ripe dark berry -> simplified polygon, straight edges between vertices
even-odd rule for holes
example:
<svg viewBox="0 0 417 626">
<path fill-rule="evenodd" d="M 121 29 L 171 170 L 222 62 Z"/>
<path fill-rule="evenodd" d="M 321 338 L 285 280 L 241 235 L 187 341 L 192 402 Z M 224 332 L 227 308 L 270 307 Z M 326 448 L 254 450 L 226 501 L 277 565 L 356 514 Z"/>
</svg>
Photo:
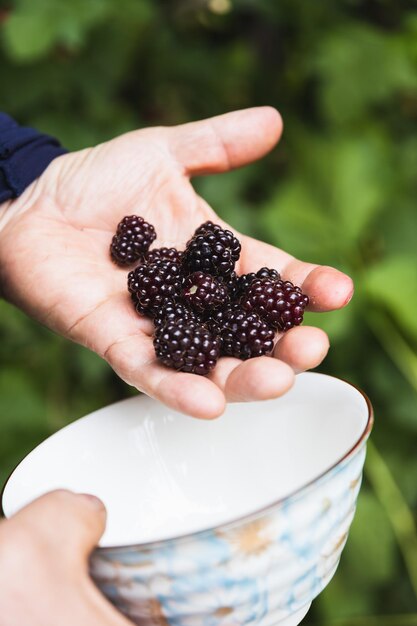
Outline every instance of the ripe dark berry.
<svg viewBox="0 0 417 626">
<path fill-rule="evenodd" d="M 200 272 L 194 272 L 184 280 L 182 295 L 183 300 L 193 309 L 200 312 L 207 311 L 223 306 L 228 302 L 229 298 L 228 290 L 225 284 L 211 275 Z"/>
<path fill-rule="evenodd" d="M 241 308 L 241 305 L 237 303 L 229 303 L 224 307 L 211 311 L 203 315 L 204 323 L 210 330 L 216 334 L 220 335 L 226 319 L 232 312 Z"/>
<path fill-rule="evenodd" d="M 127 216 L 118 224 L 116 234 L 113 236 L 110 248 L 111 259 L 119 265 L 130 265 L 142 257 L 156 237 L 156 233 L 154 227 L 150 224 L 144 221 L 142 217 L 134 215 Z"/>
<path fill-rule="evenodd" d="M 280 279 L 280 276 L 277 270 L 264 267 L 254 273 L 250 273 L 241 275 L 236 278 L 235 286 L 233 294 L 234 299 L 238 299 L 246 293 L 254 280 L 258 278 L 263 278 Z"/>
<path fill-rule="evenodd" d="M 219 277 L 223 283 L 224 284 L 226 285 L 230 299 L 234 300 L 234 295 L 236 290 L 238 277 L 235 271 L 233 271 L 230 275 L 226 276 Z"/>
<path fill-rule="evenodd" d="M 304 311 L 309 301 L 307 296 L 303 294 L 300 288 L 293 285 L 290 281 L 276 280 L 268 278 L 258 278 L 252 282 L 247 293 L 242 299 L 242 305 L 249 311 L 258 313 L 269 325 L 282 331 L 288 330 L 294 326 L 302 323 Z"/>
<path fill-rule="evenodd" d="M 140 265 L 128 274 L 128 289 L 130 293 L 135 295 L 133 299 L 136 304 L 136 310 L 140 313 L 153 317 L 168 298 L 174 298 L 178 296 L 181 290 L 182 278 L 180 272 L 180 266 L 174 262 L 160 259 L 149 265 Z"/>
<path fill-rule="evenodd" d="M 190 322 L 171 322 L 156 329 L 153 342 L 157 358 L 165 365 L 177 370 L 202 375 L 208 374 L 215 366 L 220 354 L 220 339 L 204 326 Z"/>
<path fill-rule="evenodd" d="M 163 247 L 150 250 L 144 255 L 144 262 L 149 264 L 161 259 L 164 260 L 169 260 L 179 264 L 182 262 L 183 252 L 176 250 L 178 249 L 172 248 Z"/>
<path fill-rule="evenodd" d="M 256 272 L 256 277 L 259 278 L 270 278 L 276 280 L 280 280 L 281 278 L 279 273 L 276 269 L 264 267 L 261 268 L 261 269 Z"/>
<path fill-rule="evenodd" d="M 216 230 L 216 228 L 221 228 L 220 226 L 215 224 L 211 221 L 206 221 L 197 228 L 194 233 L 193 237 L 197 235 L 203 234 L 206 232 L 212 232 Z"/>
<path fill-rule="evenodd" d="M 228 310 L 224 313 L 220 333 L 222 354 L 232 356 L 243 360 L 268 354 L 273 350 L 275 332 L 266 322 L 261 319 L 259 315 L 253 312 L 249 312 L 241 307 L 235 307 Z"/>
<path fill-rule="evenodd" d="M 231 231 L 225 230 L 219 226 L 208 222 L 197 229 L 198 234 L 193 236 L 187 244 L 183 262 L 186 274 L 199 271 L 217 276 L 229 276 L 233 271 L 236 262 L 240 255 L 241 245 Z M 210 224 L 210 228 L 206 225 Z"/>
<path fill-rule="evenodd" d="M 155 328 L 174 321 L 178 322 L 180 321 L 184 322 L 189 321 L 199 322 L 199 320 L 196 313 L 189 308 L 186 304 L 173 299 L 169 299 L 163 304 L 155 316 L 154 319 Z"/>
<path fill-rule="evenodd" d="M 134 308 L 136 309 L 136 307 L 138 304 L 138 299 L 135 292 L 131 292 L 130 295 Z"/>
</svg>

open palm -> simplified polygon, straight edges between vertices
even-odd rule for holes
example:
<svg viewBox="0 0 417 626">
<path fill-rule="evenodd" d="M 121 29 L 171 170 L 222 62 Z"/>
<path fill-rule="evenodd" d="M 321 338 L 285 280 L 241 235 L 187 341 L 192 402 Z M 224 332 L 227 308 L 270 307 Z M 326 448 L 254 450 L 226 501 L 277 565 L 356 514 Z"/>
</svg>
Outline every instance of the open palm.
<svg viewBox="0 0 417 626">
<path fill-rule="evenodd" d="M 292 386 L 295 372 L 314 367 L 324 358 L 328 348 L 327 335 L 313 327 L 297 327 L 280 337 L 274 351 L 274 358 L 262 357 L 242 362 L 232 358 L 222 358 L 210 376 L 206 378 L 167 369 L 156 361 L 152 343 L 152 322 L 138 316 L 131 305 L 126 288 L 127 271 L 116 267 L 109 258 L 109 245 L 117 224 L 126 214 L 139 214 L 156 227 L 157 237 L 154 247 L 173 246 L 182 249 L 197 226 L 208 219 L 222 223 L 205 201 L 196 194 L 190 182 L 190 176 L 226 171 L 260 158 L 276 144 L 281 133 L 281 119 L 274 109 L 263 107 L 232 113 L 208 120 L 171 128 L 152 128 L 129 133 L 93 148 L 62 156 L 52 162 L 43 175 L 5 210 L 0 235 L 1 286 L 5 296 L 32 316 L 59 333 L 86 346 L 107 360 L 120 377 L 130 384 L 176 409 L 197 417 L 214 417 L 222 413 L 226 401 L 258 400 L 276 397 Z M 340 308 L 349 301 L 353 290 L 351 279 L 334 269 L 301 262 L 281 250 L 239 234 L 243 251 L 236 271 L 245 273 L 267 266 L 277 268 L 284 277 L 301 286 L 310 298 L 310 309 L 320 311 Z"/>
</svg>

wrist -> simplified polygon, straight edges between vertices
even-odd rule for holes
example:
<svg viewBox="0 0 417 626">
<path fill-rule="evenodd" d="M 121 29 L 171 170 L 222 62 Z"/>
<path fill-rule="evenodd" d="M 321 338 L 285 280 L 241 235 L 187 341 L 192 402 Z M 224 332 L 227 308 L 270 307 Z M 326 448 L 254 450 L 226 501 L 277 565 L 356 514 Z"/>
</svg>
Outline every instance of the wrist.
<svg viewBox="0 0 417 626">
<path fill-rule="evenodd" d="M 35 181 L 17 198 L 3 202 L 0 206 L 0 297 L 13 302 L 13 298 L 14 288 L 12 278 L 13 274 L 12 267 L 14 263 L 15 256 L 14 252 L 15 248 L 15 243 L 20 237 L 24 237 L 27 242 L 27 251 L 30 255 L 31 245 L 31 240 L 33 233 L 31 226 L 30 215 L 31 213 L 43 214 L 48 206 L 48 200 L 45 188 L 45 180 L 43 175 Z"/>
<path fill-rule="evenodd" d="M 24 213 L 29 210 L 32 205 L 38 200 L 41 194 L 39 180 L 37 180 L 30 185 L 19 197 L 13 199 L 7 200 L 0 204 L 0 237 L 5 230 L 7 230 L 8 225 L 16 220 Z"/>
<path fill-rule="evenodd" d="M 7 115 L 0 112 L 0 232 L 7 226 L 8 222 L 27 208 L 28 203 L 37 187 L 36 182 L 52 161 L 67 152 L 55 138 L 39 132 L 33 128 L 20 126 L 17 122 Z"/>
</svg>

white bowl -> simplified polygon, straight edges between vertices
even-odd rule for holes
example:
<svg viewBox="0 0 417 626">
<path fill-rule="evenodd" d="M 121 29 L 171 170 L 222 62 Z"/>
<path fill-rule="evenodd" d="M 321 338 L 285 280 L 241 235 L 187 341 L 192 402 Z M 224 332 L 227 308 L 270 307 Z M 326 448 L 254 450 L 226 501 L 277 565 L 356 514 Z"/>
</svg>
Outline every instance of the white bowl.
<svg viewBox="0 0 417 626">
<path fill-rule="evenodd" d="M 106 407 L 65 427 L 32 451 L 14 471 L 5 487 L 1 506 L 7 517 L 40 494 L 58 487 L 95 494 L 103 500 L 108 510 L 108 527 L 91 559 L 91 574 L 100 588 L 132 621 L 151 626 L 168 622 L 180 626 L 234 626 L 238 623 L 291 626 L 299 623 L 313 599 L 324 587 L 335 572 L 354 513 L 365 454 L 365 443 L 372 425 L 371 405 L 364 395 L 350 384 L 325 375 L 309 373 L 299 375 L 292 390 L 283 397 L 269 402 L 229 405 L 224 415 L 216 421 L 200 421 L 175 412 L 143 395 Z"/>
</svg>

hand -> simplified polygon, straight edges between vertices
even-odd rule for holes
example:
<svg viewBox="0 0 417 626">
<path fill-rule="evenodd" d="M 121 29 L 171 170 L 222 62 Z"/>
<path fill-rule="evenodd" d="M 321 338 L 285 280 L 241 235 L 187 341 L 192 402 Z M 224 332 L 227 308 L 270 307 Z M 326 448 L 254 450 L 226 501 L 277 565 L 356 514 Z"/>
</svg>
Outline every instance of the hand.
<svg viewBox="0 0 417 626">
<path fill-rule="evenodd" d="M 106 515 L 104 507 L 98 499 L 92 496 L 77 495 L 66 491 L 55 491 L 40 498 L 20 511 L 11 519 L 0 524 L 0 626 L 21 626 L 25 624 L 32 626 L 94 626 L 133 626 L 104 597 L 94 585 L 88 574 L 88 557 L 104 531 Z"/>
<path fill-rule="evenodd" d="M 274 109 L 263 107 L 228 114 L 207 120 L 170 128 L 153 128 L 131 132 L 101 145 L 57 158 L 21 197 L 0 208 L 0 272 L 1 286 L 6 297 L 29 314 L 59 333 L 90 348 L 106 359 L 123 380 L 175 409 L 197 417 L 211 418 L 222 414 L 226 401 L 260 400 L 279 396 L 292 386 L 295 373 L 317 366 L 328 352 L 328 339 L 320 329 L 305 326 L 292 329 L 279 339 L 272 358 L 262 357 L 242 362 L 232 358 L 222 358 L 209 378 L 168 370 L 156 361 L 152 344 L 152 323 L 147 319 L 138 317 L 130 303 L 126 287 L 127 270 L 114 267 L 109 257 L 109 245 L 117 224 L 125 215 L 138 214 L 154 225 L 158 236 L 154 245 L 183 247 L 195 228 L 206 220 L 222 223 L 205 201 L 196 194 L 190 182 L 191 176 L 221 172 L 252 162 L 271 150 L 278 140 L 282 129 L 281 117 Z M 350 300 L 353 290 L 352 279 L 334 269 L 301 262 L 284 252 L 248 237 L 240 236 L 242 253 L 237 270 L 242 274 L 267 266 L 276 268 L 288 279 L 301 286 L 310 298 L 310 310 L 325 311 L 340 308 Z"/>
</svg>

